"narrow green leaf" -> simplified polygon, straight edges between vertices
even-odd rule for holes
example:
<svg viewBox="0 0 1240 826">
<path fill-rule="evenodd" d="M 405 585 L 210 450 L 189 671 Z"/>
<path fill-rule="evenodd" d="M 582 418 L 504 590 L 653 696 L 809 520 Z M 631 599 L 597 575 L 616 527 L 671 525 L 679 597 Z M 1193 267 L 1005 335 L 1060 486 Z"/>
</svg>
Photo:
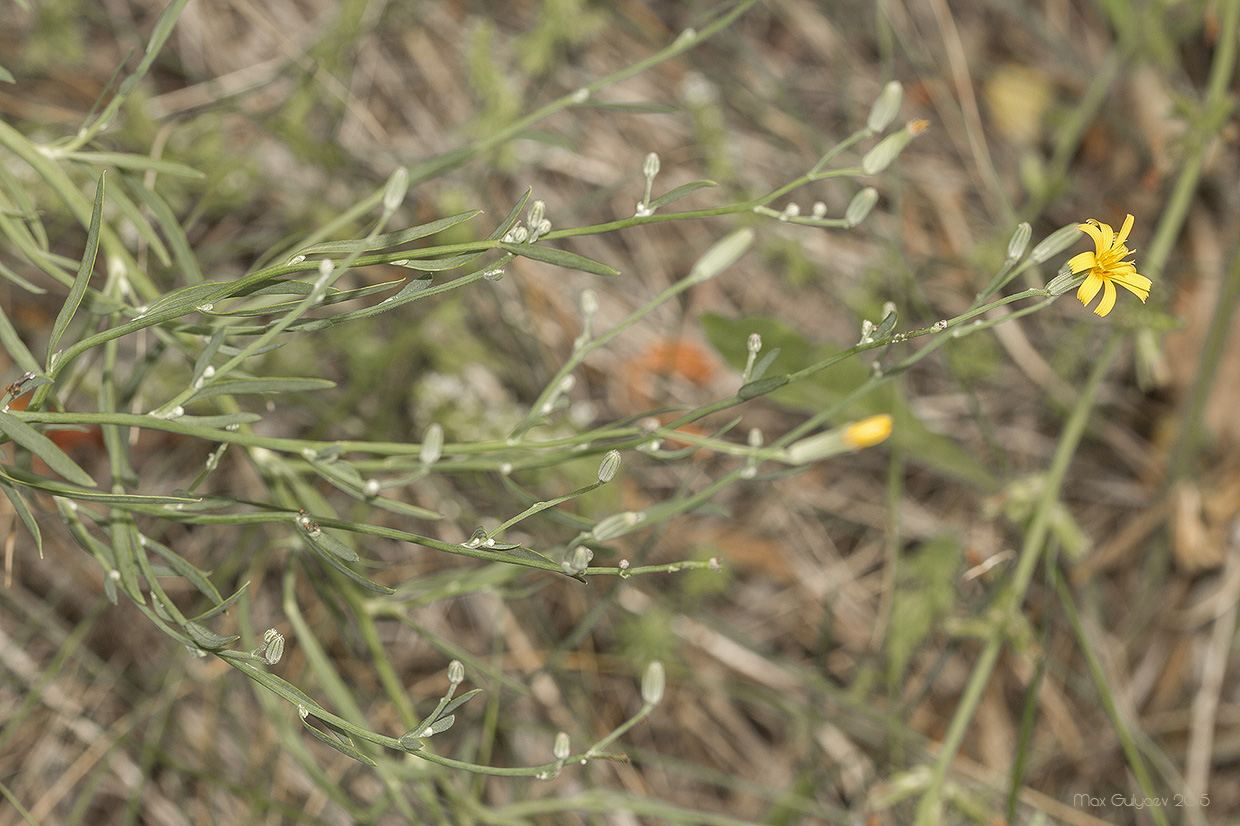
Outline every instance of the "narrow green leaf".
<svg viewBox="0 0 1240 826">
<path fill-rule="evenodd" d="M 528 188 L 505 218 L 485 240 L 496 241 L 502 238 L 513 227 L 523 211 L 532 193 L 532 189 Z"/>
<path fill-rule="evenodd" d="M 448 714 L 453 712 L 458 708 L 467 702 L 482 691 L 482 689 L 475 688 L 457 697 L 451 701 L 442 709 L 441 714 Z"/>
<path fill-rule="evenodd" d="M 330 736 L 309 723 L 306 718 L 302 718 L 303 726 L 316 737 L 334 749 L 349 757 L 369 766 L 376 766 L 376 762 L 350 745 L 345 744 L 335 737 Z"/>
<path fill-rule="evenodd" d="M 718 186 L 716 182 L 708 180 L 699 180 L 675 188 L 654 200 L 648 205 L 650 209 L 657 209 L 675 202 L 700 189 Z"/>
<path fill-rule="evenodd" d="M 334 382 L 325 379 L 305 378 L 282 378 L 251 378 L 233 379 L 207 385 L 190 397 L 190 402 L 221 395 L 243 395 L 268 393 L 309 392 L 336 387 Z"/>
<path fill-rule="evenodd" d="M 239 635 L 233 635 L 229 637 L 224 637 L 216 634 L 200 624 L 189 620 L 183 626 L 190 637 L 199 646 L 206 649 L 217 649 L 222 648 L 239 639 Z"/>
<path fill-rule="evenodd" d="M 123 186 L 114 185 L 107 191 L 107 200 L 120 211 L 121 215 L 128 221 L 133 229 L 150 248 L 163 266 L 171 266 L 171 257 L 162 239 L 150 221 L 135 202 L 126 194 Z M 120 173 L 122 184 L 125 173 Z"/>
<path fill-rule="evenodd" d="M 390 290 L 401 284 L 403 280 L 396 280 L 350 290 L 328 289 L 317 306 L 328 306 Z M 290 301 L 217 313 L 214 315 L 232 317 L 247 317 L 267 315 L 282 315 L 293 310 L 300 302 Z M 299 282 L 281 282 L 286 284 L 296 283 L 305 286 L 305 294 L 309 294 L 312 288 L 309 283 Z M 296 290 L 286 290 L 287 294 L 297 292 Z"/>
<path fill-rule="evenodd" d="M 159 507 L 196 504 L 200 499 L 194 497 L 126 494 L 96 491 L 55 482 L 18 468 L 4 467 L 0 472 L 0 478 L 34 489 L 67 499 L 112 504 L 127 504 Z"/>
<path fill-rule="evenodd" d="M 12 84 L 16 82 L 14 77 L 7 69 L 0 65 L 0 81 Z"/>
<path fill-rule="evenodd" d="M 511 555 L 522 559 L 559 566 L 549 558 L 525 546 L 517 545 L 506 551 Z"/>
<path fill-rule="evenodd" d="M 52 441 L 33 428 L 9 414 L 0 411 L 0 430 L 15 442 L 30 451 L 41 459 L 54 471 L 64 478 L 77 484 L 92 487 L 96 486 L 94 479 L 81 468 Z"/>
<path fill-rule="evenodd" d="M 320 254 L 352 253 L 370 251 L 399 246 L 417 239 L 438 233 L 481 214 L 481 210 L 470 210 L 425 224 L 368 238 L 320 243 L 296 251 L 293 257 Z"/>
<path fill-rule="evenodd" d="M 36 295 L 46 293 L 45 289 L 31 282 L 19 275 L 10 268 L 2 263 L 0 263 L 0 276 L 12 282 L 28 293 Z M 3 226 L 4 222 L 0 222 L 0 236 L 5 236 L 12 237 L 5 231 L 9 227 Z"/>
<path fill-rule="evenodd" d="M 0 305 L 0 342 L 15 364 L 24 371 L 38 373 L 42 373 L 42 368 L 12 325 L 2 305 Z"/>
<path fill-rule="evenodd" d="M 233 594 L 221 601 L 212 608 L 195 617 L 193 621 L 203 622 L 224 612 L 237 602 L 248 591 L 249 585 L 248 580 Z M 218 591 L 216 595 L 218 598 Z"/>
<path fill-rule="evenodd" d="M 144 535 L 140 535 L 140 542 L 143 548 L 153 552 L 165 561 L 174 572 L 194 585 L 197 590 L 213 602 L 218 607 L 208 614 L 195 618 L 202 622 L 215 612 L 222 610 L 219 606 L 223 603 L 223 598 L 207 577 L 205 573 L 163 544 Z"/>
<path fill-rule="evenodd" d="M 598 101 L 592 98 L 584 104 L 580 104 L 580 108 L 590 108 L 635 114 L 675 114 L 681 111 L 677 107 L 665 104 L 636 102 L 632 103 Z"/>
<path fill-rule="evenodd" d="M 240 652 L 228 651 L 220 651 L 219 656 L 258 683 L 288 702 L 313 714 L 326 711 L 321 706 L 297 687 L 280 677 L 254 665 L 241 658 Z"/>
<path fill-rule="evenodd" d="M 107 529 L 111 542 L 113 556 L 119 576 L 119 585 L 136 604 L 145 605 L 145 598 L 138 585 L 136 556 L 143 552 L 138 548 L 134 548 L 131 539 L 132 517 L 113 508 L 111 523 Z"/>
<path fill-rule="evenodd" d="M 398 259 L 390 262 L 391 265 L 424 272 L 440 272 L 461 267 L 480 257 L 483 253 L 468 253 L 460 255 L 444 258 L 410 259 Z"/>
<path fill-rule="evenodd" d="M 51 372 L 51 361 L 61 338 L 72 320 L 85 292 L 94 267 L 99 242 L 101 215 L 105 189 L 105 176 L 101 174 L 96 190 L 95 199 L 87 236 L 86 247 L 73 284 L 63 306 L 53 325 L 47 352 L 48 371 Z"/>
<path fill-rule="evenodd" d="M 205 177 L 204 173 L 183 164 L 142 155 L 114 152 L 96 152 L 74 151 L 64 153 L 62 157 L 80 162 L 98 166 L 108 165 L 121 169 L 144 171 L 153 171 L 164 174 L 195 179 L 201 179 Z"/>
<path fill-rule="evenodd" d="M 564 250 L 532 244 L 501 243 L 500 247 L 509 252 L 529 259 L 562 267 L 598 275 L 609 276 L 619 275 L 619 271 L 606 264 Z"/>
<path fill-rule="evenodd" d="M 355 551 L 333 536 L 318 528 L 317 532 L 313 531 L 303 532 L 303 538 L 312 545 L 341 559 L 351 562 L 360 562 L 360 557 Z"/>
<path fill-rule="evenodd" d="M 126 176 L 124 182 L 143 204 L 147 207 L 171 249 L 177 268 L 187 283 L 192 284 L 202 283 L 204 279 L 196 256 L 181 224 L 172 209 L 162 197 L 147 187 L 139 180 Z"/>
<path fill-rule="evenodd" d="M 340 562 L 336 555 L 322 547 L 303 532 L 303 535 L 307 540 L 316 557 L 323 561 L 359 585 L 374 592 L 387 595 L 394 593 L 394 589 L 376 583 L 358 574 Z"/>
<path fill-rule="evenodd" d="M 14 509 L 25 527 L 35 540 L 40 558 L 43 557 L 41 534 L 37 522 L 20 492 L 8 480 L 0 479 L 0 487 L 13 505 Z"/>
<path fill-rule="evenodd" d="M 210 364 L 224 339 L 224 329 L 220 328 L 214 331 L 196 360 L 191 377 L 191 385 L 199 382 L 202 378 L 206 369 Z"/>
</svg>

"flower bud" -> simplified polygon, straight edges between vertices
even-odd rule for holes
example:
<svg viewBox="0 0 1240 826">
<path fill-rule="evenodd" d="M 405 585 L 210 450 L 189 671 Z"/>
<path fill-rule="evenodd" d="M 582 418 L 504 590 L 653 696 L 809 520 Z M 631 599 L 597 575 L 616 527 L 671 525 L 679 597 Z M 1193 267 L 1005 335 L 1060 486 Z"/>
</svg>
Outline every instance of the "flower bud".
<svg viewBox="0 0 1240 826">
<path fill-rule="evenodd" d="M 860 449 L 876 445 L 887 439 L 892 431 L 892 416 L 885 414 L 880 414 L 865 419 L 847 426 L 844 433 L 844 440 L 855 449 Z"/>
<path fill-rule="evenodd" d="M 1065 263 L 1065 267 L 1061 268 L 1056 277 L 1049 282 L 1046 287 L 1047 294 L 1051 296 L 1060 296 L 1079 284 L 1084 279 L 1085 273 L 1073 273 Z"/>
<path fill-rule="evenodd" d="M 610 482 L 615 476 L 621 464 L 621 456 L 618 450 L 610 450 L 604 457 L 597 471 L 597 477 L 598 481 L 603 483 Z"/>
<path fill-rule="evenodd" d="M 595 541 L 604 542 L 617 538 L 629 532 L 645 518 L 641 512 L 627 511 L 606 517 L 594 527 L 590 534 Z"/>
<path fill-rule="evenodd" d="M 1015 262 L 1021 258 L 1028 246 L 1031 236 L 1031 228 L 1030 224 L 1026 222 L 1022 222 L 1017 228 L 1010 239 L 1007 252 L 1007 258 L 1008 262 Z"/>
<path fill-rule="evenodd" d="M 665 671 L 660 661 L 653 661 L 647 668 L 643 676 L 641 687 L 642 698 L 644 703 L 651 706 L 657 705 L 663 698 L 666 682 Z"/>
<path fill-rule="evenodd" d="M 463 664 L 458 659 L 454 659 L 449 663 L 448 670 L 448 676 L 450 685 L 455 689 L 465 679 L 465 670 Z"/>
<path fill-rule="evenodd" d="M 405 199 L 409 185 L 409 170 L 402 165 L 393 172 L 386 183 L 383 198 L 383 207 L 386 212 L 390 213 L 395 211 Z"/>
<path fill-rule="evenodd" d="M 265 645 L 264 658 L 268 665 L 275 665 L 280 661 L 284 652 L 285 644 L 285 637 L 272 629 L 269 629 L 264 636 Z"/>
<path fill-rule="evenodd" d="M 438 423 L 433 423 L 428 427 L 419 452 L 419 458 L 422 464 L 426 466 L 433 465 L 441 457 L 444 437 L 443 427 Z"/>
<path fill-rule="evenodd" d="M 584 546 L 578 546 L 573 550 L 570 558 L 561 563 L 563 570 L 571 576 L 577 576 L 586 571 L 594 556 L 592 551 L 588 548 Z"/>
<path fill-rule="evenodd" d="M 691 284 L 701 283 L 714 277 L 737 261 L 748 249 L 753 242 L 755 234 L 752 229 L 746 227 L 733 232 L 715 244 L 703 254 L 693 266 L 688 278 Z"/>
<path fill-rule="evenodd" d="M 642 169 L 644 177 L 649 180 L 654 178 L 660 172 L 660 159 L 657 153 L 651 151 L 645 158 Z"/>
<path fill-rule="evenodd" d="M 1030 253 L 1030 259 L 1034 264 L 1039 264 L 1065 250 L 1075 242 L 1082 233 L 1077 224 L 1073 223 L 1060 228 L 1042 240 Z"/>
<path fill-rule="evenodd" d="M 875 133 L 881 132 L 887 128 L 897 115 L 902 102 L 903 88 L 899 81 L 894 80 L 887 83 L 873 104 L 867 118 L 867 129 Z"/>
<path fill-rule="evenodd" d="M 911 121 L 900 131 L 889 135 L 867 153 L 862 160 L 861 167 L 863 174 L 874 175 L 886 169 L 904 149 L 916 134 L 922 131 L 929 125 L 928 121 L 922 120 Z"/>
<path fill-rule="evenodd" d="M 531 229 L 537 229 L 540 225 L 545 216 L 546 203 L 541 200 L 534 200 L 527 213 L 527 223 Z"/>
<path fill-rule="evenodd" d="M 553 748 L 553 756 L 558 761 L 564 761 L 571 753 L 571 744 L 569 736 L 566 732 L 558 732 L 555 738 Z"/>
<path fill-rule="evenodd" d="M 849 227 L 858 225 L 870 214 L 878 200 L 878 191 L 872 187 L 866 187 L 858 192 L 851 200 L 845 212 L 845 221 Z"/>
</svg>

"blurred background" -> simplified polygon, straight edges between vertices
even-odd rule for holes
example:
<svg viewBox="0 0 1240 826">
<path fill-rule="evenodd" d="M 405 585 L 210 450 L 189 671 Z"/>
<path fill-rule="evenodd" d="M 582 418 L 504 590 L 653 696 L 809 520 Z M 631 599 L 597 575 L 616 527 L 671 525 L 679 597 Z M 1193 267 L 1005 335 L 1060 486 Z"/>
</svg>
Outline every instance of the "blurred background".
<svg viewBox="0 0 1240 826">
<path fill-rule="evenodd" d="M 586 741 L 632 714 L 642 667 L 659 658 L 670 674 L 664 704 L 620 741 L 632 764 L 595 764 L 546 783 L 455 777 L 425 766 L 407 780 L 468 822 L 904 823 L 900 772 L 931 761 L 980 647 L 968 630 L 1008 573 L 1068 409 L 1114 328 L 1127 334 L 1061 494 L 1051 531 L 1091 649 L 1161 793 L 1208 792 L 1209 805 L 1167 808 L 1170 823 L 1223 823 L 1240 816 L 1240 684 L 1235 681 L 1240 343 L 1229 325 L 1237 268 L 1237 130 L 1232 110 L 1202 107 L 1229 3 L 928 0 L 857 3 L 767 0 L 704 45 L 600 93 L 607 104 L 662 104 L 661 112 L 575 107 L 416 186 L 401 213 L 407 226 L 476 207 L 498 222 L 529 187 L 557 229 L 630 217 L 643 192 L 642 159 L 660 154 L 659 191 L 705 177 L 718 183 L 679 204 L 688 210 L 750 199 L 798 176 L 859 127 L 887 81 L 905 86 L 899 119 L 930 122 L 886 173 L 819 182 L 794 196 L 805 212 L 818 199 L 838 216 L 862 185 L 879 189 L 879 207 L 858 229 L 834 231 L 727 217 L 661 224 L 566 240 L 563 247 L 620 269 L 610 280 L 517 259 L 504 279 L 403 314 L 318 332 L 269 357 L 275 375 L 323 375 L 339 386 L 287 405 L 263 426 L 275 435 L 417 441 L 433 421 L 455 442 L 499 437 L 564 360 L 580 330 L 579 294 L 598 292 L 600 331 L 682 276 L 711 244 L 742 223 L 759 230 L 753 253 L 591 356 L 571 394 L 582 422 L 605 421 L 734 394 L 739 372 L 722 356 L 745 340 L 738 318 L 761 315 L 788 354 L 852 344 L 890 301 L 908 330 L 961 314 L 1002 263 L 1017 223 L 1030 222 L 1034 240 L 1089 217 L 1118 226 L 1133 213 L 1137 269 L 1156 281 L 1147 305 L 1126 294 L 1103 320 L 1066 295 L 1048 308 L 947 345 L 896 383 L 889 397 L 918 424 L 905 441 L 819 464 L 796 476 L 729 488 L 710 510 L 631 539 L 630 553 L 650 561 L 720 557 L 724 570 L 580 584 L 527 574 L 488 594 L 426 601 L 394 666 L 420 708 L 442 693 L 448 656 L 430 637 L 499 663 L 514 685 L 492 687 L 499 705 L 462 710 L 454 734 L 467 743 L 486 713 L 499 715 L 493 763 L 543 763 L 556 729 Z M 538 106 L 652 54 L 721 5 L 703 2 L 227 0 L 189 3 L 148 79 L 99 141 L 103 148 L 171 158 L 204 171 L 205 179 L 162 182 L 208 279 L 234 278 L 373 192 L 392 171 L 482 140 Z M 191 659 L 126 605 L 105 602 L 100 568 L 48 519 L 42 561 L 18 526 L 8 532 L 0 635 L 0 779 L 39 823 L 400 823 L 373 771 L 268 720 L 296 709 L 257 701 L 259 689 L 217 659 Z M 1156 822 L 1125 800 L 1139 793 L 1077 638 L 1039 577 L 1026 605 L 1030 626 L 996 666 L 951 776 L 971 822 L 1004 822 L 1014 763 L 1023 758 L 1014 823 Z M 17 82 L 0 86 L 0 118 L 40 141 L 70 135 L 142 50 L 163 4 L 154 0 L 11 2 L 4 3 L 0 61 Z M 255 554 L 246 531 L 178 528 L 173 540 L 225 585 L 250 579 L 256 618 L 281 629 L 280 553 Z M 433 535 L 451 543 L 512 507 L 498 481 L 454 476 L 427 482 L 416 503 L 446 514 Z M 666 463 L 633 456 L 597 514 L 640 507 L 719 475 L 725 456 Z M 376 730 L 396 725 L 371 671 L 333 615 L 306 600 L 309 621 Z M 0 263 L 49 289 L 41 296 L 0 281 L 4 310 L 32 351 L 44 345 L 65 293 L 1 249 Z M 743 426 L 781 434 L 858 380 L 844 375 L 743 406 Z M 152 490 L 206 458 L 193 440 L 142 434 L 138 475 Z M 1163 272 L 1142 269 L 1142 256 L 1177 185 L 1192 193 Z M 613 813 L 593 820 L 575 809 L 529 816 L 502 806 L 543 797 L 583 800 L 597 790 Z M 79 257 L 84 233 L 70 215 L 44 214 L 56 252 Z M 403 578 L 450 573 L 463 563 L 404 550 Z M 64 432 L 59 442 L 86 466 L 103 452 L 97 434 Z M 278 672 L 315 696 L 293 644 Z M 1011 289 L 1044 285 L 1063 260 L 1025 272 Z M 607 618 L 564 647 L 581 618 L 603 609 Z M 182 282 L 152 264 L 152 278 L 169 289 Z M 23 822 L 16 809 L 0 809 L 0 825 Z M 0 354 L 5 384 L 18 371 Z M 841 156 L 855 165 L 869 142 Z M 0 151 L 11 176 L 21 162 Z"/>
</svg>

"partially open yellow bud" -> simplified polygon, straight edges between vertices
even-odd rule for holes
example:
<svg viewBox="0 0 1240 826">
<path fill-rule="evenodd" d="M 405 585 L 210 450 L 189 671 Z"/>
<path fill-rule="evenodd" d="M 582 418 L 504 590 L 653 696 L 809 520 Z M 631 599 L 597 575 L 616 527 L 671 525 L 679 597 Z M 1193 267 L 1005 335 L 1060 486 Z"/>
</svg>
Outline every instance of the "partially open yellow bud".
<svg viewBox="0 0 1240 826">
<path fill-rule="evenodd" d="M 859 449 L 876 445 L 887 439 L 892 431 L 892 416 L 885 414 L 872 416 L 849 425 L 845 430 L 844 439 L 852 448 Z"/>
</svg>

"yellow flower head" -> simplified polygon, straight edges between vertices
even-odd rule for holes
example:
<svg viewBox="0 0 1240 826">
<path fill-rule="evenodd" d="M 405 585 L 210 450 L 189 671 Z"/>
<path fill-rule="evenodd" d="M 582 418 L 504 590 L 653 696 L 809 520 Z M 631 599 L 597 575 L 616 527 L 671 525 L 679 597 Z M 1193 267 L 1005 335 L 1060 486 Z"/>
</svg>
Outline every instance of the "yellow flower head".
<svg viewBox="0 0 1240 826">
<path fill-rule="evenodd" d="M 1123 259 L 1133 253 L 1124 245 L 1134 222 L 1134 217 L 1129 213 L 1120 231 L 1117 235 L 1110 225 L 1091 219 L 1077 227 L 1090 235 L 1095 244 L 1095 251 L 1081 253 L 1070 259 L 1068 266 L 1074 274 L 1089 273 L 1076 294 L 1079 300 L 1086 305 L 1103 289 L 1103 296 L 1094 311 L 1099 316 L 1106 316 L 1113 308 L 1116 299 L 1115 282 L 1137 295 L 1144 303 L 1148 296 L 1152 285 L 1150 279 L 1138 274 L 1134 264 Z"/>
</svg>

